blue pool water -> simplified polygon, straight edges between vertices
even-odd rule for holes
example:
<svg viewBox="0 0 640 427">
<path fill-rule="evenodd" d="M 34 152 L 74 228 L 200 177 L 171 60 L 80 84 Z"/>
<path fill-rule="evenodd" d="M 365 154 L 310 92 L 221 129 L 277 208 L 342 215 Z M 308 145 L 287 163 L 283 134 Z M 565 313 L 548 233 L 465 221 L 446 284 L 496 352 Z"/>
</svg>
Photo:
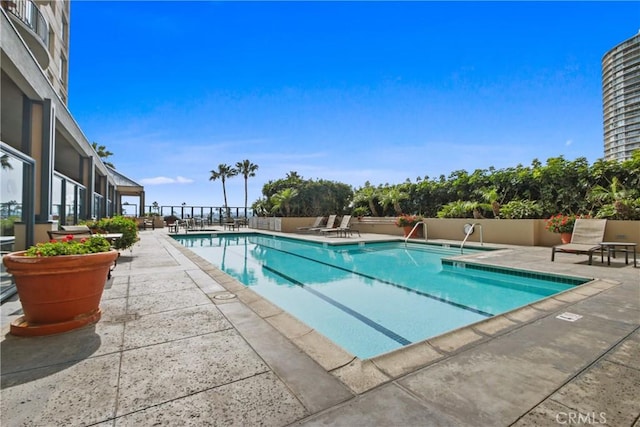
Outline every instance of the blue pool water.
<svg viewBox="0 0 640 427">
<path fill-rule="evenodd" d="M 317 243 L 259 234 L 234 234 L 211 236 L 175 236 L 176 240 L 253 290 L 360 358 L 369 358 L 533 302 L 584 282 L 574 278 L 545 277 L 519 272 L 506 273 L 502 270 L 473 266 L 443 259 L 461 254 L 458 248 L 446 248 L 441 246 L 395 242 L 331 246 Z M 474 252 L 466 249 L 465 254 Z"/>
</svg>

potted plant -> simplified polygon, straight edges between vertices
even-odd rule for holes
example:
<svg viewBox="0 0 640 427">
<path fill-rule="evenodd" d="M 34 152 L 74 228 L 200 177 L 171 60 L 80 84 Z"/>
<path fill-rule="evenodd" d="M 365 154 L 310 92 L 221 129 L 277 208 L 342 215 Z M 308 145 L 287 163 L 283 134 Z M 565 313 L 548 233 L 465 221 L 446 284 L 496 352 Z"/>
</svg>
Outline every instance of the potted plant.
<svg viewBox="0 0 640 427">
<path fill-rule="evenodd" d="M 550 231 L 554 233 L 559 233 L 561 236 L 561 240 L 563 244 L 570 243 L 574 225 L 577 218 L 581 218 L 584 216 L 579 216 L 572 214 L 565 215 L 563 214 L 558 214 L 553 216 L 547 220 L 545 228 Z"/>
<path fill-rule="evenodd" d="M 67 235 L 63 239 L 37 244 L 24 251 L 13 252 L 4 256 L 3 260 L 8 272 L 13 275 L 24 315 L 12 322 L 9 329 L 12 334 L 20 336 L 36 336 L 53 334 L 68 331 L 89 324 L 97 322 L 101 316 L 99 304 L 107 277 L 110 269 L 118 257 L 118 252 L 112 249 L 108 240 L 100 236 L 94 236 L 77 239 L 72 235 Z"/>
<path fill-rule="evenodd" d="M 423 219 L 421 216 L 416 215 L 412 215 L 402 214 L 396 218 L 395 225 L 404 229 L 404 237 L 419 237 L 419 233 L 420 228 L 418 227 L 414 229 L 415 225 Z M 412 234 L 409 236 L 410 232 Z"/>
</svg>

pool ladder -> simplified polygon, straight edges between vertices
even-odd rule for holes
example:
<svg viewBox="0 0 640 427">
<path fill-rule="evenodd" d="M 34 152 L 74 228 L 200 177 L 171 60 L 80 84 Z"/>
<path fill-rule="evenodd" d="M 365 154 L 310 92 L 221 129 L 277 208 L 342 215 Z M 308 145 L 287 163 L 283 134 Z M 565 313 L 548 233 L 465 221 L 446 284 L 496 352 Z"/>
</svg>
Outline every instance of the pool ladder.
<svg viewBox="0 0 640 427">
<path fill-rule="evenodd" d="M 418 221 L 414 226 L 405 238 L 405 248 L 408 240 L 418 226 L 423 225 L 424 237 L 426 243 L 427 239 L 427 224 L 421 221 Z"/>
<path fill-rule="evenodd" d="M 479 226 L 480 232 L 480 243 L 482 247 L 483 245 L 483 235 L 482 224 L 476 223 L 472 223 L 474 224 L 470 224 L 470 226 L 467 231 L 464 239 L 460 246 L 461 254 L 463 253 L 463 249 L 466 242 L 471 234 L 474 232 L 475 226 Z"/>
</svg>

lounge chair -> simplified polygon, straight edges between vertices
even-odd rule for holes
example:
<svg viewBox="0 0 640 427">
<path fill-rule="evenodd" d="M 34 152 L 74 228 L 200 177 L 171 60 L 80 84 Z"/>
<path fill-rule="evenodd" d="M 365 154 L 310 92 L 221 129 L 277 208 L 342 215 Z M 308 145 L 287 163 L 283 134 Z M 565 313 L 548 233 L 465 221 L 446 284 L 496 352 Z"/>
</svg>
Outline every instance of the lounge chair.
<svg viewBox="0 0 640 427">
<path fill-rule="evenodd" d="M 320 231 L 324 234 L 330 233 L 333 232 L 338 232 L 347 229 L 349 225 L 349 223 L 351 219 L 351 215 L 345 215 L 344 217 L 343 215 L 340 225 L 337 227 L 330 226 L 321 229 Z"/>
<path fill-rule="evenodd" d="M 48 230 L 47 232 L 50 240 L 60 240 L 64 239 L 67 235 L 73 235 L 74 237 L 79 239 L 85 237 L 91 237 L 92 235 L 91 231 L 87 227 L 86 231 L 78 229 L 74 230 Z"/>
<path fill-rule="evenodd" d="M 338 227 L 324 230 L 326 234 L 327 233 L 336 232 L 339 238 L 342 234 L 345 237 L 352 235 L 354 232 L 358 233 L 358 236 L 361 236 L 359 230 L 353 230 L 350 226 L 351 215 L 343 216 L 341 223 Z"/>
<path fill-rule="evenodd" d="M 86 225 L 63 225 L 59 227 L 63 231 L 69 232 L 66 234 L 79 234 L 86 233 L 91 234 L 91 232 L 90 228 Z"/>
<path fill-rule="evenodd" d="M 601 249 L 601 243 L 603 240 L 607 219 L 586 219 L 578 218 L 575 223 L 570 243 L 554 246 L 552 249 L 551 261 L 554 261 L 556 252 L 561 252 L 577 254 L 587 254 L 589 257 L 588 264 L 592 266 L 592 258 L 595 251 Z"/>
<path fill-rule="evenodd" d="M 315 227 L 309 228 L 308 232 L 309 231 L 320 232 L 328 228 L 333 228 L 334 226 L 337 215 L 330 215 L 328 218 L 327 222 L 324 226 L 320 227 Z"/>
<path fill-rule="evenodd" d="M 297 227 L 298 232 L 299 231 L 309 231 L 313 229 L 317 229 L 321 227 L 320 226 L 324 217 L 322 216 L 317 216 L 313 224 L 310 226 Z"/>
</svg>

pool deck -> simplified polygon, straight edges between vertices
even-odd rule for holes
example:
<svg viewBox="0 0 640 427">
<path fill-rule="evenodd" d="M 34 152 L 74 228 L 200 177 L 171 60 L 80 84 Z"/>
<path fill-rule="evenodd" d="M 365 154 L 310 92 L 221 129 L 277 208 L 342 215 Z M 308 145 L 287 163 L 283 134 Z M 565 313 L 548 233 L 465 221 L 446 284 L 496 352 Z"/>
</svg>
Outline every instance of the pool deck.
<svg viewBox="0 0 640 427">
<path fill-rule="evenodd" d="M 138 244 L 123 252 L 112 279 L 107 282 L 102 300 L 103 318 L 95 325 L 49 337 L 21 338 L 8 335 L 9 322 L 21 314 L 17 299 L 2 304 L 1 381 L 0 425 L 9 426 L 48 426 L 77 425 L 122 426 L 173 425 L 358 426 L 517 426 L 586 424 L 640 426 L 640 269 L 616 257 L 609 266 L 597 256 L 589 267 L 586 256 L 560 254 L 550 263 L 551 248 L 502 246 L 503 250 L 463 256 L 469 262 L 592 278 L 592 282 L 534 304 L 421 343 L 368 360 L 358 360 L 174 241 L 164 229 L 141 231 Z M 322 241 L 371 241 L 388 237 L 363 234 L 362 238 L 310 237 Z M 556 318 L 566 312 L 583 316 L 574 322 Z"/>
</svg>

